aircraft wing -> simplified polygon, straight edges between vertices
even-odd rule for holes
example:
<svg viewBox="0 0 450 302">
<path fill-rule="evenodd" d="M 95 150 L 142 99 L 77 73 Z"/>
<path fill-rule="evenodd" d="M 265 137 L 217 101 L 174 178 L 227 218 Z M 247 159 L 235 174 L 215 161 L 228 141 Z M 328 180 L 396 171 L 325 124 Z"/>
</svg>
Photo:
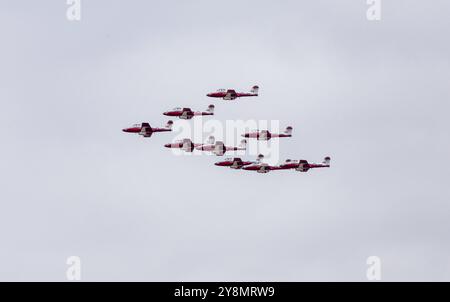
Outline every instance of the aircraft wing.
<svg viewBox="0 0 450 302">
<path fill-rule="evenodd" d="M 231 89 L 229 89 L 226 94 L 225 99 L 235 99 L 237 96 L 237 94 L 235 90 Z"/>
<path fill-rule="evenodd" d="M 310 169 L 309 163 L 305 160 L 301 160 L 300 159 L 298 168 L 296 168 L 297 171 L 306 172 Z"/>
<path fill-rule="evenodd" d="M 152 129 L 148 123 L 142 123 L 141 128 L 141 133 L 139 133 L 145 137 L 150 137 L 152 134 Z"/>
<path fill-rule="evenodd" d="M 212 151 L 213 153 L 220 156 L 224 154 L 227 150 L 223 142 L 219 141 L 217 141 L 214 146 L 214 147 Z"/>
<path fill-rule="evenodd" d="M 193 117 L 194 115 L 194 114 L 190 108 L 184 108 L 182 112 L 182 116 L 181 114 L 180 118 L 185 119 L 189 119 Z"/>
<path fill-rule="evenodd" d="M 181 149 L 187 152 L 192 152 L 195 146 L 190 139 L 185 139 L 184 141 L 183 139 L 182 147 Z"/>
<path fill-rule="evenodd" d="M 236 169 L 241 167 L 242 165 L 242 161 L 234 160 L 231 166 L 231 168 Z"/>
<path fill-rule="evenodd" d="M 145 137 L 150 137 L 152 135 L 152 131 L 151 128 L 142 128 L 140 134 L 144 136 Z"/>
<path fill-rule="evenodd" d="M 267 140 L 268 139 L 270 135 L 268 130 L 262 130 L 259 134 L 259 139 L 263 140 Z"/>
</svg>

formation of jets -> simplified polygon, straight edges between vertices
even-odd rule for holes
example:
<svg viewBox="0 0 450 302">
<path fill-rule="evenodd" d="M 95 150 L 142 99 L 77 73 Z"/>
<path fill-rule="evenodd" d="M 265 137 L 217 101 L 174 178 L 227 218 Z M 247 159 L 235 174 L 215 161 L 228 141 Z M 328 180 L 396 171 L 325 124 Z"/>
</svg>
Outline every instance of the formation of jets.
<svg viewBox="0 0 450 302">
<path fill-rule="evenodd" d="M 255 139 L 259 141 L 266 141 L 275 138 L 283 138 L 292 137 L 293 127 L 289 126 L 281 133 L 272 133 L 267 130 L 255 130 L 242 134 L 243 139 L 239 146 L 227 146 L 221 141 L 217 141 L 211 135 L 205 143 L 194 143 L 188 138 L 165 144 L 164 147 L 169 148 L 179 149 L 185 152 L 192 152 L 196 150 L 213 154 L 217 156 L 222 156 L 228 152 L 233 152 L 241 150 L 246 150 L 247 143 L 247 139 Z M 238 169 L 250 171 L 255 171 L 259 173 L 267 173 L 273 170 L 293 170 L 301 172 L 306 172 L 311 169 L 316 168 L 326 168 L 330 167 L 330 157 L 325 157 L 321 163 L 310 163 L 305 159 L 295 160 L 287 159 L 284 163 L 277 165 L 270 165 L 263 162 L 264 157 L 261 153 L 255 161 L 245 161 L 238 157 L 230 158 L 215 163 L 216 166 L 228 167 L 232 169 Z M 171 117 L 177 117 L 181 119 L 189 120 L 196 116 L 210 116 L 214 115 L 215 106 L 211 103 L 205 111 L 194 111 L 189 108 L 184 108 L 178 107 L 163 113 L 163 115 Z M 123 129 L 124 132 L 138 134 L 144 137 L 151 137 L 154 132 L 168 132 L 172 131 L 173 120 L 169 120 L 164 128 L 152 128 L 148 122 L 143 122 Z M 259 87 L 255 85 L 249 92 L 237 92 L 233 89 L 220 89 L 215 92 L 207 93 L 207 97 L 220 98 L 224 100 L 234 100 L 241 97 L 254 97 L 258 96 Z"/>
<path fill-rule="evenodd" d="M 288 170 L 292 169 L 301 172 L 306 172 L 312 168 L 321 168 L 330 167 L 331 158 L 326 156 L 321 163 L 309 163 L 305 160 L 295 160 L 287 159 L 283 164 L 277 165 L 271 165 L 262 162 L 264 157 L 261 153 L 255 161 L 243 161 L 242 159 L 237 157 L 233 158 L 227 158 L 223 161 L 216 162 L 215 165 L 218 166 L 228 167 L 232 169 L 241 169 L 251 171 L 255 171 L 259 173 L 267 173 L 273 170 Z"/>
</svg>

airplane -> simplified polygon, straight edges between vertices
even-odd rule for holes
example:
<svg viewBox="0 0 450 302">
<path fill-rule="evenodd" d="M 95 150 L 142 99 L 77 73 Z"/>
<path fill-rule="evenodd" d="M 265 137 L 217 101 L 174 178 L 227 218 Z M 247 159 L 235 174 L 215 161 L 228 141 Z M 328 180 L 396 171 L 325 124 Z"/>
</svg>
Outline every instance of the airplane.
<svg viewBox="0 0 450 302">
<path fill-rule="evenodd" d="M 254 130 L 254 131 L 243 134 L 242 136 L 246 138 L 255 138 L 258 140 L 269 140 L 272 138 L 292 137 L 292 132 L 293 128 L 290 126 L 288 126 L 283 133 L 272 133 L 267 130 Z"/>
<path fill-rule="evenodd" d="M 273 170 L 283 170 L 294 169 L 300 172 L 307 172 L 309 169 L 314 168 L 330 167 L 330 157 L 325 157 L 323 163 L 309 163 L 305 160 L 293 160 L 287 159 L 284 163 L 280 165 L 274 166 L 264 163 L 257 163 L 243 167 L 242 169 L 247 170 L 256 171 L 259 173 L 267 173 Z"/>
<path fill-rule="evenodd" d="M 308 163 L 308 161 L 304 160 L 292 160 L 288 159 L 285 163 L 280 165 L 280 167 L 287 169 L 294 169 L 297 171 L 302 172 L 306 172 L 310 169 L 315 168 L 319 168 L 330 167 L 330 163 L 331 159 L 329 156 L 325 157 L 322 163 Z"/>
<path fill-rule="evenodd" d="M 221 98 L 225 100 L 233 100 L 240 97 L 247 97 L 258 96 L 259 87 L 255 85 L 256 86 L 253 86 L 250 92 L 251 93 L 236 92 L 235 90 L 231 89 L 226 90 L 224 89 L 220 89 L 215 92 L 206 94 L 208 97 L 219 98 Z"/>
<path fill-rule="evenodd" d="M 163 145 L 167 148 L 178 148 L 186 152 L 193 152 L 193 150 L 197 147 L 204 145 L 203 143 L 194 143 L 188 138 L 187 138 L 180 140 L 173 142 L 175 143 L 170 143 Z M 215 140 L 214 136 L 210 136 L 206 144 L 214 144 Z"/>
<path fill-rule="evenodd" d="M 200 111 L 193 111 L 189 108 L 182 108 L 178 107 L 171 110 L 163 113 L 164 115 L 169 116 L 173 116 L 177 117 L 181 119 L 191 119 L 195 116 L 201 116 L 214 115 L 214 110 L 215 106 L 211 104 L 211 105 L 208 106 L 207 110 L 202 112 Z"/>
<path fill-rule="evenodd" d="M 217 162 L 214 164 L 217 166 L 223 166 L 228 167 L 232 169 L 241 169 L 245 166 L 247 166 L 253 164 L 259 163 L 264 157 L 261 153 L 256 160 L 257 161 L 244 161 L 240 158 L 237 157 L 233 158 L 227 158 L 223 161 Z"/>
<path fill-rule="evenodd" d="M 172 129 L 173 121 L 169 120 L 164 128 L 153 128 L 146 122 L 144 122 L 140 124 L 135 124 L 131 127 L 122 129 L 123 132 L 132 133 L 136 133 L 143 136 L 144 137 L 151 137 L 154 132 L 165 132 L 172 131 Z"/>
<path fill-rule="evenodd" d="M 215 143 L 203 145 L 195 148 L 198 150 L 203 151 L 207 151 L 211 152 L 217 156 L 223 156 L 226 152 L 231 151 L 246 150 L 246 146 L 247 142 L 244 138 L 244 141 L 243 139 L 238 147 L 233 147 L 225 146 L 223 142 L 219 141 L 215 142 Z"/>
<path fill-rule="evenodd" d="M 283 168 L 279 166 L 273 166 L 266 163 L 259 162 L 254 164 L 246 166 L 241 169 L 249 171 L 255 171 L 259 173 L 267 173 L 273 170 L 283 170 L 288 168 Z"/>
</svg>

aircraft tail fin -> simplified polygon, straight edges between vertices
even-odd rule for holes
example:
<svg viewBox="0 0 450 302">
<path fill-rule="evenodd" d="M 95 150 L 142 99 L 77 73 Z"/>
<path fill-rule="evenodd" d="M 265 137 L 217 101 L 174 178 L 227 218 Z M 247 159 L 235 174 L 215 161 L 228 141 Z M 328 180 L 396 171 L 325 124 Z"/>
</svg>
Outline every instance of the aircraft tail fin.
<svg viewBox="0 0 450 302">
<path fill-rule="evenodd" d="M 165 128 L 168 129 L 172 129 L 173 123 L 173 121 L 171 120 L 169 120 L 166 125 Z"/>
<path fill-rule="evenodd" d="M 330 166 L 331 159 L 328 155 L 327 157 L 325 157 L 322 163 L 323 164 L 329 166 Z"/>
<path fill-rule="evenodd" d="M 145 122 L 144 122 L 142 123 L 141 124 L 141 129 L 146 129 L 151 128 L 149 123 Z"/>
<path fill-rule="evenodd" d="M 247 141 L 248 140 L 244 139 L 242 140 L 241 141 L 239 147 L 240 148 L 241 148 L 245 149 L 247 145 Z"/>
<path fill-rule="evenodd" d="M 207 142 L 207 144 L 212 144 L 210 145 L 215 144 L 215 137 L 213 136 L 209 136 Z"/>
<path fill-rule="evenodd" d="M 284 133 L 288 135 L 292 135 L 293 127 L 289 126 L 288 127 L 287 126 L 284 132 Z"/>
<path fill-rule="evenodd" d="M 264 158 L 264 155 L 263 154 L 259 154 L 256 160 L 257 163 L 261 163 Z"/>
<path fill-rule="evenodd" d="M 259 90 L 259 86 L 256 85 L 252 87 L 251 92 L 252 93 L 258 95 Z"/>
<path fill-rule="evenodd" d="M 213 114 L 214 114 L 214 111 L 215 107 L 212 103 L 211 105 L 209 105 L 206 111 L 207 112 Z"/>
</svg>

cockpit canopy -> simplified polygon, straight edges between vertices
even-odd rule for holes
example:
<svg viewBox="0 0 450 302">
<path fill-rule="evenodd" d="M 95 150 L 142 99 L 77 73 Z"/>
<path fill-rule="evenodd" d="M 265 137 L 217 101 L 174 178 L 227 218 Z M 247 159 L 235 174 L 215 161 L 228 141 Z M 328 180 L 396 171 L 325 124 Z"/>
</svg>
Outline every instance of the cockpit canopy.
<svg viewBox="0 0 450 302">
<path fill-rule="evenodd" d="M 270 131 L 268 130 L 264 130 L 256 129 L 252 129 L 251 132 L 256 132 L 267 133 Z"/>
<path fill-rule="evenodd" d="M 176 107 L 171 110 L 173 111 L 180 111 L 183 109 L 180 107 Z"/>
<path fill-rule="evenodd" d="M 226 89 L 218 89 L 217 92 L 226 92 Z"/>
<path fill-rule="evenodd" d="M 289 163 L 298 163 L 298 160 L 286 159 L 286 161 L 284 162 Z"/>
</svg>

